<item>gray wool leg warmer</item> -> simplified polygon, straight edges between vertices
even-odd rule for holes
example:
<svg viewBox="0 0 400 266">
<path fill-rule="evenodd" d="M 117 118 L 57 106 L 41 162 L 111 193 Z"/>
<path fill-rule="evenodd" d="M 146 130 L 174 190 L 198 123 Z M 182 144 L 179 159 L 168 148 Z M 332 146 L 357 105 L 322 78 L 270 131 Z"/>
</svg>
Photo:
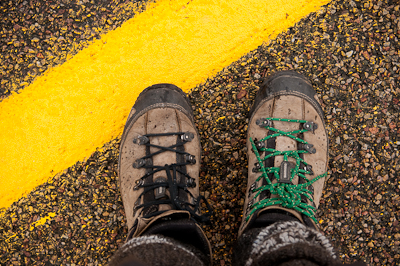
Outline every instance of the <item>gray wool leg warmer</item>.
<svg viewBox="0 0 400 266">
<path fill-rule="evenodd" d="M 256 266 L 257 265 L 278 265 L 282 266 L 295 265 L 313 266 L 318 265 L 337 265 L 338 262 L 333 248 L 328 239 L 321 233 L 296 221 L 287 221 L 285 222 L 277 222 L 264 228 L 258 228 L 252 229 L 240 237 L 234 256 L 234 265 Z"/>
<path fill-rule="evenodd" d="M 131 239 L 122 246 L 112 258 L 109 264 L 111 266 L 123 266 L 127 265 L 144 266 L 167 266 L 184 265 L 203 266 L 206 259 L 204 254 L 193 247 L 184 244 L 170 238 L 159 235 L 144 235 L 146 236 L 135 237 Z"/>
</svg>

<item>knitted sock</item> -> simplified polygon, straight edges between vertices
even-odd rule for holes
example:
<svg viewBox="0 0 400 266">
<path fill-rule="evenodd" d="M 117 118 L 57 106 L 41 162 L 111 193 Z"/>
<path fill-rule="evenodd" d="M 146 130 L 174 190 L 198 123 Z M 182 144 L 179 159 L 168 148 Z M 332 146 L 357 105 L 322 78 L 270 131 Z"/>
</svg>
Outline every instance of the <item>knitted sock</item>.
<svg viewBox="0 0 400 266">
<path fill-rule="evenodd" d="M 234 253 L 234 265 L 244 265 L 248 266 L 265 265 L 277 265 L 281 266 L 298 265 L 310 266 L 335 265 L 338 263 L 334 250 L 328 239 L 321 233 L 296 221 L 287 221 L 283 222 L 277 222 L 263 228 L 257 228 L 251 229 L 240 237 L 238 244 Z"/>
<path fill-rule="evenodd" d="M 205 255 L 195 248 L 177 241 L 171 238 L 160 235 L 144 235 L 146 236 L 135 237 L 131 239 L 122 246 L 112 258 L 109 264 L 111 266 L 168 266 L 183 265 L 204 266 L 204 261 L 208 261 Z"/>
</svg>

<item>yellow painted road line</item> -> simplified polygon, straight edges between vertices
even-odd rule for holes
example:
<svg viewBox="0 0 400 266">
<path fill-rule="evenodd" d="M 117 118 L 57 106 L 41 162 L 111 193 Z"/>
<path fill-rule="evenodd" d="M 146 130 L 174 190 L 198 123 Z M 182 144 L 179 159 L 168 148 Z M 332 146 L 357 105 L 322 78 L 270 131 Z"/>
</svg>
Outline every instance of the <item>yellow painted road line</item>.
<svg viewBox="0 0 400 266">
<path fill-rule="evenodd" d="M 289 27 L 305 16 L 329 2 L 328 0 L 270 0 L 266 1 L 248 0 L 213 1 L 209 0 L 161 0 L 153 4 L 144 12 L 137 15 L 117 29 L 108 33 L 62 65 L 49 70 L 19 94 L 15 94 L 0 103 L 0 207 L 7 207 L 13 202 L 55 174 L 90 155 L 97 148 L 121 134 L 125 121 L 130 109 L 141 90 L 150 85 L 162 82 L 174 83 L 186 91 L 213 75 L 229 64 Z"/>
</svg>

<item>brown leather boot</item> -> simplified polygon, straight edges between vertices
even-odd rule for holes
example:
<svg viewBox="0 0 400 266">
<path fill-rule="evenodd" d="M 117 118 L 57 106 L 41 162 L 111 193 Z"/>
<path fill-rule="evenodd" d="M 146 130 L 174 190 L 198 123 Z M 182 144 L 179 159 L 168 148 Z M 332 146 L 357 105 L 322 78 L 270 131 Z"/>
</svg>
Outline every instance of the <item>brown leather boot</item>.
<svg viewBox="0 0 400 266">
<path fill-rule="evenodd" d="M 125 126 L 121 141 L 119 163 L 119 184 L 126 215 L 129 232 L 128 239 L 147 234 L 160 234 L 185 242 L 190 238 L 198 244 L 191 244 L 209 256 L 211 255 L 211 247 L 201 228 L 198 223 L 208 221 L 211 212 L 210 208 L 204 216 L 200 212 L 200 203 L 203 197 L 199 195 L 199 173 L 201 153 L 201 147 L 198 133 L 194 123 L 191 105 L 185 94 L 176 86 L 169 84 L 158 84 L 147 88 L 141 93 L 131 111 Z"/>
<path fill-rule="evenodd" d="M 239 231 L 239 235 L 243 234 L 247 229 L 269 225 L 277 221 L 299 221 L 306 225 L 317 228 L 318 221 L 315 216 L 315 211 L 318 207 L 327 174 L 328 150 L 328 138 L 324 123 L 323 112 L 310 82 L 304 76 L 292 71 L 284 71 L 276 74 L 263 83 L 256 97 L 250 113 L 250 117 L 247 140 L 249 170 L 248 175 L 248 183 L 242 223 Z"/>
</svg>

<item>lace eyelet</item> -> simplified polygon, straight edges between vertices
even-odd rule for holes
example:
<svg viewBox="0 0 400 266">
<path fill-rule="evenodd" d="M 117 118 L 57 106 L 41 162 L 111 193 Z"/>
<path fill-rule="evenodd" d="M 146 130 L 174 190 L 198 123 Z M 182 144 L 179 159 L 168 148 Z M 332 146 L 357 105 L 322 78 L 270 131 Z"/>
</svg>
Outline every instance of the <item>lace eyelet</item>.
<svg viewBox="0 0 400 266">
<path fill-rule="evenodd" d="M 197 163 L 196 162 L 195 156 L 194 155 L 186 154 L 185 153 L 185 158 L 186 162 L 193 164 Z"/>
<path fill-rule="evenodd" d="M 312 165 L 307 165 L 305 168 L 306 171 L 310 172 L 310 175 L 314 175 L 314 173 L 312 169 Z"/>
<path fill-rule="evenodd" d="M 310 153 L 313 154 L 317 153 L 316 152 L 316 150 L 313 145 L 314 144 L 299 144 L 299 149 L 301 150 L 305 150 Z"/>
<path fill-rule="evenodd" d="M 260 126 L 261 127 L 270 127 L 272 125 L 272 121 L 265 118 L 261 118 L 261 119 L 256 120 L 256 125 Z"/>
<path fill-rule="evenodd" d="M 149 142 L 149 138 L 146 136 L 138 136 L 137 138 L 133 139 L 133 143 L 140 145 L 143 145 Z"/>
<path fill-rule="evenodd" d="M 192 139 L 193 141 L 194 135 L 192 132 L 185 132 L 182 136 L 181 134 L 181 139 L 184 141 L 190 142 Z"/>
<path fill-rule="evenodd" d="M 250 187 L 249 192 L 248 198 L 252 197 L 251 196 L 254 192 L 254 191 L 257 187 L 257 183 L 255 182 L 253 183 L 252 183 Z"/>
<path fill-rule="evenodd" d="M 137 159 L 133 164 L 132 166 L 137 169 L 145 165 L 146 164 L 146 160 L 142 158 L 141 159 Z"/>
<path fill-rule="evenodd" d="M 188 185 L 186 186 L 190 188 L 194 188 L 196 187 L 196 183 L 194 178 L 189 178 L 187 181 L 186 185 Z"/>
<path fill-rule="evenodd" d="M 305 130 L 314 132 L 318 127 L 319 126 L 315 123 L 310 121 L 305 123 L 304 122 L 303 127 Z"/>
<path fill-rule="evenodd" d="M 253 173 L 261 172 L 259 171 L 261 168 L 261 167 L 259 163 L 258 162 L 254 164 L 255 166 L 252 170 Z"/>
<path fill-rule="evenodd" d="M 252 208 L 251 207 L 253 203 L 253 200 L 250 200 L 248 203 L 246 210 L 246 214 L 248 214 L 251 210 Z"/>
<path fill-rule="evenodd" d="M 255 144 L 257 149 L 260 150 L 263 148 L 265 148 L 265 142 L 263 141 L 256 141 Z"/>
<path fill-rule="evenodd" d="M 135 185 L 136 184 L 134 188 L 132 189 L 137 190 L 143 185 L 144 181 L 141 179 L 139 179 L 135 181 Z"/>
</svg>

